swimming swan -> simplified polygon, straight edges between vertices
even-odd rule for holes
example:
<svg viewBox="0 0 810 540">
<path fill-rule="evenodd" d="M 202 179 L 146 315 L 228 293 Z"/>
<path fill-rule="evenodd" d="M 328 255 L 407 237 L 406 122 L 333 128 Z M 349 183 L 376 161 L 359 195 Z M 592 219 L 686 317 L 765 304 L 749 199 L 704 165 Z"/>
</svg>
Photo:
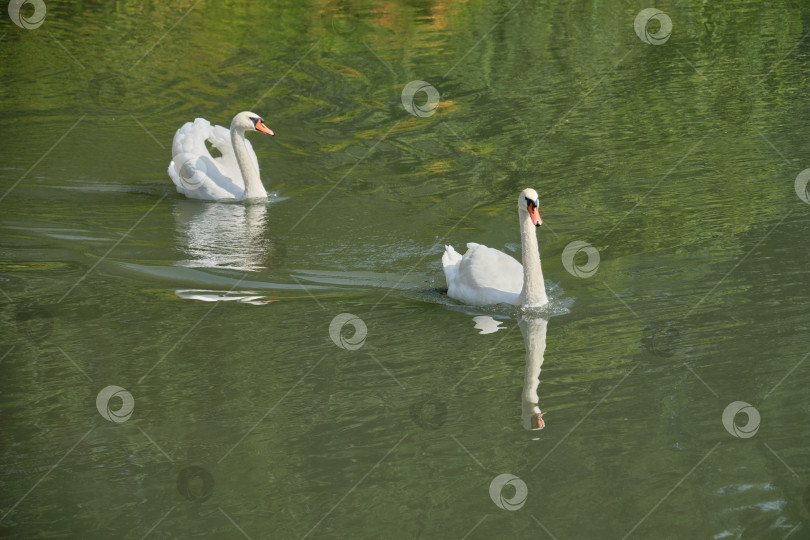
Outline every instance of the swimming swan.
<svg viewBox="0 0 810 540">
<path fill-rule="evenodd" d="M 445 252 L 441 258 L 448 287 L 448 296 L 469 305 L 483 306 L 502 303 L 525 307 L 539 307 L 548 303 L 543 276 L 535 228 L 542 224 L 538 209 L 539 201 L 536 191 L 532 189 L 525 189 L 520 195 L 518 201 L 518 211 L 520 223 L 523 264 L 501 251 L 474 243 L 467 243 L 467 252 L 462 256 L 451 246 L 445 246 Z"/>
<path fill-rule="evenodd" d="M 179 192 L 190 198 L 208 200 L 230 200 L 267 199 L 267 193 L 260 179 L 258 161 L 250 143 L 245 138 L 245 131 L 260 131 L 270 135 L 274 135 L 259 115 L 249 111 L 243 111 L 234 116 L 229 131 L 221 126 L 213 126 L 205 119 L 199 118 L 185 124 L 175 132 L 172 147 L 172 160 L 169 165 L 168 172 Z M 206 140 L 221 153 L 221 157 L 212 157 L 206 146 Z"/>
</svg>

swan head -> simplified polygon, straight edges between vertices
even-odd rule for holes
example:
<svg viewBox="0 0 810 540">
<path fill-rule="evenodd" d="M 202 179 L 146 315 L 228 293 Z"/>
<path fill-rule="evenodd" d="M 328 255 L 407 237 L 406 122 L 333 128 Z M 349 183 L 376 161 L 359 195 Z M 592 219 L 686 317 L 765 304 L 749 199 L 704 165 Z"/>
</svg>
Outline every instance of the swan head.
<svg viewBox="0 0 810 540">
<path fill-rule="evenodd" d="M 238 129 L 244 131 L 254 130 L 263 132 L 272 136 L 275 133 L 266 126 L 263 119 L 258 115 L 250 111 L 243 111 L 234 116 L 231 125 L 231 129 Z"/>
<path fill-rule="evenodd" d="M 518 202 L 519 213 L 522 217 L 522 213 L 527 213 L 536 227 L 541 225 L 542 221 L 539 214 L 539 198 L 537 193 L 534 189 L 528 188 L 521 192 Z"/>
</svg>

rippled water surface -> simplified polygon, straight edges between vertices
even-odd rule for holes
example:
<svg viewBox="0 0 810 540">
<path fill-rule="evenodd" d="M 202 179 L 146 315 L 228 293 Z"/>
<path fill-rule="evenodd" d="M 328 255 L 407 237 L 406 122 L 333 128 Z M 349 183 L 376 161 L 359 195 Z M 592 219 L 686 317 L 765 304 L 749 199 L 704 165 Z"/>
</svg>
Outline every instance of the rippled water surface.
<svg viewBox="0 0 810 540">
<path fill-rule="evenodd" d="M 27 30 L 0 12 L 0 533 L 4 538 L 810 538 L 810 11 L 802 2 L 46 2 L 42 25 Z M 525 186 L 539 191 L 543 224 L 537 231 L 552 308 L 542 313 L 467 308 L 447 299 L 440 261 L 443 245 L 477 241 L 520 257 L 516 197 Z M 277 132 L 274 138 L 251 134 L 270 199 L 266 205 L 196 202 L 177 195 L 166 171 L 175 129 L 198 116 L 226 126 L 235 112 L 252 108 Z M 541 361 L 537 402 L 545 428 L 526 430 L 535 404 L 525 403 Z M 21 7 L 22 25 L 37 26 L 33 1 Z M 411 99 L 403 91 L 412 80 L 430 85 Z"/>
</svg>

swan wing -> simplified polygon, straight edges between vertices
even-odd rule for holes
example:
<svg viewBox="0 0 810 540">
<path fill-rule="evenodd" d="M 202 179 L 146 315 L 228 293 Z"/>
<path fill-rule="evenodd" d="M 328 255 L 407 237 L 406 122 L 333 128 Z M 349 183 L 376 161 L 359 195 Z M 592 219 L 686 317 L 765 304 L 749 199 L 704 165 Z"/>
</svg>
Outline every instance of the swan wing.
<svg viewBox="0 0 810 540">
<path fill-rule="evenodd" d="M 502 303 L 519 305 L 519 296 L 523 287 L 523 266 L 512 257 L 498 250 L 474 243 L 467 243 L 467 252 L 461 257 L 453 249 L 451 253 L 447 248 L 442 263 L 450 263 L 451 268 L 448 273 L 448 264 L 445 264 L 445 273 L 448 283 L 448 296 L 471 305 L 488 305 Z"/>
<path fill-rule="evenodd" d="M 213 127 L 209 140 L 213 146 L 219 150 L 221 157 L 213 158 L 219 169 L 244 191 L 244 181 L 233 146 L 230 135 L 230 130 L 218 125 Z M 246 138 L 244 139 L 247 152 L 256 171 L 260 174 L 257 156 L 249 140 Z"/>
<path fill-rule="evenodd" d="M 193 122 L 188 122 L 178 129 L 174 137 L 172 147 L 172 160 L 168 168 L 168 172 L 179 192 L 190 198 L 213 200 L 231 200 L 240 197 L 244 191 L 244 184 L 230 140 L 230 131 L 220 126 L 212 126 L 206 119 L 198 118 Z M 221 153 L 220 157 L 213 157 L 206 146 L 206 140 Z M 248 146 L 252 158 L 256 159 L 252 149 Z"/>
</svg>

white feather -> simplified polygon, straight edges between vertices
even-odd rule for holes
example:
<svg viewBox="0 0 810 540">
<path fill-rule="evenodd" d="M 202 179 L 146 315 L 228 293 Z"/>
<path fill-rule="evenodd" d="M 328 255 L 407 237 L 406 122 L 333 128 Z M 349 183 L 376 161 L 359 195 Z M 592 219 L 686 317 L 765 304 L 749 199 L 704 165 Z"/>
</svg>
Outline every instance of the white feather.
<svg viewBox="0 0 810 540">
<path fill-rule="evenodd" d="M 246 186 L 232 141 L 230 130 L 218 125 L 212 126 L 207 119 L 197 118 L 178 129 L 174 137 L 172 147 L 172 159 L 168 168 L 168 173 L 176 186 L 178 192 L 190 198 L 210 200 L 240 200 L 244 198 Z M 258 174 L 259 170 L 258 160 L 250 142 L 242 135 L 251 165 Z M 213 158 L 206 145 L 206 140 L 219 151 L 221 156 Z"/>
<path fill-rule="evenodd" d="M 530 188 L 522 191 L 518 199 L 518 211 L 520 223 L 524 265 L 501 251 L 474 243 L 467 243 L 467 252 L 461 255 L 451 246 L 445 246 L 445 252 L 441 258 L 448 287 L 448 296 L 469 305 L 481 306 L 499 304 L 507 304 L 530 307 L 538 307 L 548 303 L 542 272 L 541 264 L 535 229 L 541 223 L 537 208 L 539 199 L 536 192 Z M 534 215 L 529 214 L 529 206 Z"/>
<path fill-rule="evenodd" d="M 489 305 L 502 303 L 518 305 L 524 281 L 523 266 L 512 257 L 498 250 L 474 243 L 468 243 L 466 253 L 462 256 L 451 246 L 447 246 L 442 261 L 448 287 L 448 296 L 469 305 Z"/>
</svg>

